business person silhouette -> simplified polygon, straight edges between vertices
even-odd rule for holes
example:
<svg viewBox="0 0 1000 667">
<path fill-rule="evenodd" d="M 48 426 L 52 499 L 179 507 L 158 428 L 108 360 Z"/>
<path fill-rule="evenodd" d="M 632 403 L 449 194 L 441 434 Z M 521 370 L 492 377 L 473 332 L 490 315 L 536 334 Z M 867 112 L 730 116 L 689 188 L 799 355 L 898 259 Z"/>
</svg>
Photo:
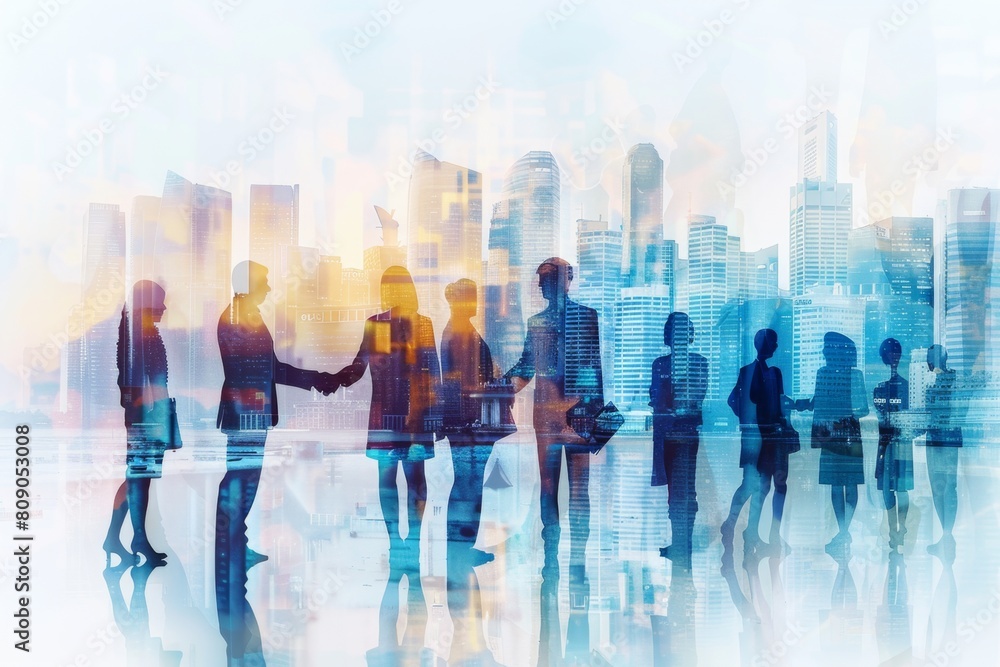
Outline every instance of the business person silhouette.
<svg viewBox="0 0 1000 667">
<path fill-rule="evenodd" d="M 674 312 L 669 315 L 664 327 L 664 344 L 670 348 L 670 353 L 653 361 L 650 394 L 653 417 L 653 459 L 651 486 L 668 486 L 668 506 L 672 537 L 671 544 L 660 549 L 660 555 L 671 560 L 678 566 L 690 569 L 693 528 L 698 506 L 696 496 L 696 466 L 700 428 L 702 424 L 702 405 L 707 391 L 708 377 L 708 363 L 704 356 L 688 351 L 695 338 L 694 327 L 686 313 Z"/>
<path fill-rule="evenodd" d="M 265 266 L 246 260 L 235 267 L 232 274 L 233 300 L 220 317 L 217 333 L 224 374 L 217 425 L 227 436 L 227 471 L 219 486 L 216 520 L 216 543 L 215 566 L 217 605 L 221 632 L 227 643 L 227 654 L 230 660 L 241 660 L 246 652 L 254 653 L 253 643 L 247 644 L 247 637 L 260 637 L 246 601 L 247 570 L 268 557 L 247 547 L 247 518 L 255 498 L 261 473 L 267 432 L 278 424 L 277 383 L 307 389 L 330 384 L 331 375 L 300 369 L 277 360 L 273 340 L 259 309 L 270 290 Z"/>
<path fill-rule="evenodd" d="M 933 504 L 943 532 L 939 541 L 928 546 L 928 552 L 947 563 L 954 562 L 956 544 L 953 535 L 958 503 L 957 492 L 958 454 L 963 442 L 961 426 L 961 416 L 956 395 L 957 375 L 955 371 L 947 367 L 947 351 L 942 345 L 932 345 L 927 352 L 928 369 L 935 374 L 935 382 L 926 389 L 927 422 L 926 437 L 928 474 L 931 488 Z"/>
<path fill-rule="evenodd" d="M 721 527 L 724 547 L 731 550 L 736 522 L 744 504 L 750 499 L 750 514 L 744 540 L 746 550 L 762 548 L 758 530 L 762 507 L 774 480 L 775 492 L 772 505 L 773 516 L 768 548 L 778 549 L 780 545 L 780 526 L 787 489 L 788 455 L 798 450 L 798 438 L 793 433 L 785 417 L 786 409 L 793 403 L 784 394 L 783 379 L 779 368 L 767 366 L 767 362 L 774 354 L 778 346 L 777 333 L 771 329 L 761 329 L 755 334 L 754 343 L 757 353 L 755 361 L 741 368 L 735 385 L 728 399 L 729 406 L 740 419 L 741 447 L 740 465 L 743 470 L 743 479 L 733 496 L 729 516 Z"/>
<path fill-rule="evenodd" d="M 880 346 L 880 356 L 884 364 L 890 367 L 890 378 L 876 386 L 873 392 L 873 403 L 879 418 L 879 433 L 878 454 L 875 472 L 877 487 L 883 494 L 889 529 L 889 548 L 892 552 L 903 546 L 906 530 L 906 519 L 909 505 L 908 492 L 914 488 L 913 475 L 912 430 L 901 419 L 909 409 L 909 382 L 898 374 L 898 365 L 902 355 L 902 346 L 895 338 L 887 338 Z"/>
<path fill-rule="evenodd" d="M 451 316 L 443 332 L 441 347 L 442 383 L 442 428 L 449 438 L 454 474 L 454 480 L 448 503 L 448 530 L 449 558 L 466 559 L 472 566 L 492 561 L 494 555 L 474 548 L 480 527 L 485 469 L 496 440 L 512 431 L 512 420 L 508 401 L 491 398 L 490 393 L 499 374 L 494 364 L 490 349 L 470 321 L 477 313 L 477 286 L 472 280 L 462 279 L 447 286 L 444 294 L 451 309 Z M 491 423 L 492 402 L 502 402 L 500 409 L 504 414 Z"/>
<path fill-rule="evenodd" d="M 390 542 L 390 567 L 397 569 L 419 569 L 419 551 L 422 519 L 427 496 L 424 462 L 434 456 L 434 441 L 443 437 L 440 408 L 441 382 L 440 364 L 431 320 L 418 312 L 417 293 L 411 276 L 405 268 L 392 265 L 381 277 L 380 292 L 383 311 L 367 319 L 359 350 L 353 362 L 334 375 L 333 387 L 353 385 L 370 369 L 372 386 L 366 454 L 378 462 L 380 503 Z M 407 482 L 408 535 L 404 541 L 400 532 L 400 500 L 396 477 L 401 465 Z"/>
<path fill-rule="evenodd" d="M 167 555 L 152 548 L 145 529 L 151 479 L 161 478 L 164 454 L 167 449 L 179 447 L 180 442 L 173 442 L 171 403 L 167 388 L 168 366 L 164 344 L 157 327 L 165 311 L 165 290 L 155 282 L 144 280 L 133 285 L 130 305 L 123 308 L 118 331 L 117 355 L 118 381 L 127 435 L 126 478 L 116 493 L 110 525 L 103 546 L 110 567 L 112 554 L 118 554 L 123 564 L 131 560 L 163 561 Z M 130 515 L 133 531 L 131 555 L 122 544 L 120 534 L 126 515 Z"/>
<path fill-rule="evenodd" d="M 817 371 L 814 398 L 795 402 L 800 408 L 814 410 L 811 436 L 813 448 L 821 448 L 818 483 L 831 486 L 831 500 L 838 525 L 838 534 L 826 545 L 826 550 L 837 562 L 849 556 L 851 540 L 849 529 L 857 505 L 858 495 L 857 485 L 864 484 L 863 453 L 859 418 L 869 413 L 863 375 L 857 368 L 857 350 L 853 341 L 842 334 L 830 331 L 824 335 L 823 354 L 826 364 Z"/>
<path fill-rule="evenodd" d="M 754 367 L 750 391 L 761 439 L 761 447 L 757 465 L 761 480 L 757 495 L 751 499 L 751 514 L 756 516 L 759 521 L 763 504 L 773 484 L 772 518 L 766 550 L 770 555 L 778 557 L 789 550 L 787 544 L 781 539 L 780 531 L 787 490 L 787 481 L 789 470 L 789 455 L 798 452 L 800 448 L 799 437 L 789 423 L 787 417 L 788 411 L 793 408 L 793 402 L 784 393 L 783 377 L 780 368 L 766 364 L 778 347 L 777 333 L 770 329 L 762 329 L 755 337 L 755 345 L 758 350 L 758 358 Z"/>
<path fill-rule="evenodd" d="M 739 368 L 736 382 L 729 395 L 727 403 L 739 420 L 740 440 L 741 444 L 739 464 L 742 470 L 742 479 L 731 500 L 729 515 L 720 528 L 724 550 L 724 560 L 731 559 L 735 528 L 743 507 L 752 496 L 759 493 L 761 481 L 760 473 L 757 465 L 761 447 L 760 430 L 757 423 L 757 408 L 751 400 L 751 385 L 758 360 Z M 751 511 L 744 537 L 745 549 L 752 549 L 759 540 L 758 533 L 759 515 L 754 514 L 755 505 L 751 503 Z M 759 331 L 754 341 L 760 358 L 761 350 L 758 339 L 763 340 Z"/>
<path fill-rule="evenodd" d="M 533 417 L 541 482 L 540 498 L 544 555 L 543 578 L 553 579 L 559 576 L 558 549 L 560 534 L 558 496 L 562 457 L 565 450 L 569 482 L 569 517 L 571 537 L 570 576 L 578 582 L 585 577 L 586 553 L 590 519 L 589 476 L 591 449 L 569 424 L 567 413 L 573 407 L 582 404 L 595 413 L 603 408 L 603 387 L 597 312 L 572 300 L 568 296 L 574 268 L 565 260 L 553 256 L 538 266 L 539 288 L 548 305 L 543 311 L 529 318 L 522 355 L 516 365 L 505 374 L 519 392 L 531 379 L 535 380 Z"/>
</svg>

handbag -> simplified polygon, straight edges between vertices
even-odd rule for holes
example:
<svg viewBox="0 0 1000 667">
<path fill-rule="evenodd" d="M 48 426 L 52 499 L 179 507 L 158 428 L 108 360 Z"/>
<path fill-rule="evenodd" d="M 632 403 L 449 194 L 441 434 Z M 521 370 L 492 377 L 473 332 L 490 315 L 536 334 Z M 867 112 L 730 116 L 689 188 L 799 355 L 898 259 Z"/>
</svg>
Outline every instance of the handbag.
<svg viewBox="0 0 1000 667">
<path fill-rule="evenodd" d="M 847 417 L 838 420 L 831 425 L 814 423 L 812 433 L 812 447 L 825 449 L 837 454 L 859 458 L 863 456 L 863 452 L 860 425 L 857 419 L 853 417 Z"/>
<path fill-rule="evenodd" d="M 617 432 L 624 423 L 624 417 L 612 401 L 605 404 L 595 413 L 592 407 L 595 403 L 583 399 L 567 412 L 567 419 L 570 425 L 579 437 L 584 441 L 582 445 L 588 448 L 592 454 L 597 454 Z"/>
<path fill-rule="evenodd" d="M 168 398 L 168 405 L 167 428 L 168 431 L 166 443 L 166 450 L 173 450 L 180 449 L 183 443 L 181 437 L 178 420 L 176 406 L 176 400 L 173 398 Z"/>
<path fill-rule="evenodd" d="M 777 426 L 775 436 L 784 452 L 787 454 L 795 453 L 801 450 L 799 433 L 783 418 Z"/>
</svg>

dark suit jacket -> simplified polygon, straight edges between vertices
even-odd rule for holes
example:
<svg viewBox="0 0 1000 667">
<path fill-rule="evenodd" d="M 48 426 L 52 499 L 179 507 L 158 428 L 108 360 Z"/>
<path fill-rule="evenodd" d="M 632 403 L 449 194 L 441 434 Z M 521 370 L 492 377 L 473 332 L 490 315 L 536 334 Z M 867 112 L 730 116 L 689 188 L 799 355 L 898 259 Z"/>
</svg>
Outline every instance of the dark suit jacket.
<svg viewBox="0 0 1000 667">
<path fill-rule="evenodd" d="M 592 407 L 595 414 L 604 407 L 598 316 L 596 311 L 566 298 L 565 311 L 561 314 L 553 306 L 529 318 L 523 352 L 517 364 L 505 375 L 509 378 L 517 377 L 526 381 L 535 380 L 533 422 L 537 434 L 554 442 L 579 443 L 584 442 L 567 424 L 566 412 L 580 401 Z"/>
<path fill-rule="evenodd" d="M 276 384 L 282 384 L 310 390 L 319 378 L 319 372 L 300 369 L 280 361 L 275 356 L 273 339 L 264 322 L 258 309 L 243 296 L 237 296 L 221 316 L 218 325 L 218 339 L 225 377 L 216 425 L 226 432 L 268 429 L 277 425 L 279 416 L 276 395 Z"/>
<path fill-rule="evenodd" d="M 371 373 L 372 393 L 369 416 L 368 455 L 374 457 L 382 450 L 390 450 L 422 444 L 422 451 L 412 451 L 406 456 L 417 461 L 432 456 L 436 432 L 441 431 L 441 416 L 439 406 L 441 387 L 441 375 L 432 322 L 425 316 L 417 314 L 409 318 L 392 317 L 391 310 L 372 316 L 366 321 L 361 345 L 354 361 L 339 372 L 337 378 L 343 386 L 350 386 L 359 380 L 369 368 Z"/>
<path fill-rule="evenodd" d="M 651 485 L 661 486 L 666 484 L 664 447 L 673 446 L 669 441 L 692 441 L 697 445 L 698 429 L 702 423 L 702 404 L 707 392 L 708 378 L 708 362 L 701 354 L 688 353 L 686 371 L 675 368 L 674 354 L 662 356 L 653 361 L 650 391 L 650 403 L 653 413 L 653 467 Z"/>
<path fill-rule="evenodd" d="M 752 400 L 752 385 L 758 361 L 755 361 L 740 368 L 737 380 L 728 398 L 728 405 L 739 419 L 741 436 L 740 467 L 757 463 L 760 451 L 760 445 L 759 430 L 757 424 L 757 407 Z"/>
<path fill-rule="evenodd" d="M 751 386 L 755 368 L 758 362 L 755 361 L 739 369 L 737 381 L 728 398 L 728 404 L 738 418 L 741 426 L 753 425 L 757 424 L 757 409 L 751 398 Z"/>
</svg>

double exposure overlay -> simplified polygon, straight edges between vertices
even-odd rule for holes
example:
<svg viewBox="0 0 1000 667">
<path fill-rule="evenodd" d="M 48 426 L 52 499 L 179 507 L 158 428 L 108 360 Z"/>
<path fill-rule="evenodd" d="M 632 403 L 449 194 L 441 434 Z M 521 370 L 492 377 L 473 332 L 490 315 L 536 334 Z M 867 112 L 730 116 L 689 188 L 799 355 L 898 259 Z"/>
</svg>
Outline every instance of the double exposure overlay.
<svg viewBox="0 0 1000 667">
<path fill-rule="evenodd" d="M 990 665 L 1000 650 L 1000 70 L 999 8 L 988 3 L 723 1 L 705 4 L 571 0 L 498 4 L 209 0 L 168 4 L 18 0 L 2 12 L 8 35 L 0 189 L 0 302 L 7 316 L 0 352 L 0 522 L 4 665 L 229 667 L 398 666 Z"/>
</svg>

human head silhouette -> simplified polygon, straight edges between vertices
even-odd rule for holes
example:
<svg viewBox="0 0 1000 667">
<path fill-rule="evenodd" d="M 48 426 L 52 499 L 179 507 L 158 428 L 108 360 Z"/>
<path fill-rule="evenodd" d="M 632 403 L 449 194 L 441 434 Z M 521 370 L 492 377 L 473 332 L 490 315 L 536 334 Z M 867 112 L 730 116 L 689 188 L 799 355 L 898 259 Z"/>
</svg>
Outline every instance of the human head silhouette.
<svg viewBox="0 0 1000 667">
<path fill-rule="evenodd" d="M 902 356 L 902 349 L 901 344 L 896 338 L 887 338 L 880 344 L 879 353 L 881 359 L 884 364 L 893 367 L 897 367 Z"/>
<path fill-rule="evenodd" d="M 824 341 L 823 354 L 827 364 L 831 366 L 845 368 L 854 368 L 857 364 L 857 351 L 854 342 L 848 337 L 838 332 L 829 331 L 824 336 Z"/>
<path fill-rule="evenodd" d="M 674 349 L 674 348 L 692 343 L 694 341 L 695 333 L 694 327 L 689 317 L 685 312 L 675 312 L 669 314 L 664 326 L 664 344 Z"/>
<path fill-rule="evenodd" d="M 165 310 L 165 290 L 155 282 L 148 280 L 140 280 L 133 285 L 131 299 L 131 311 L 144 319 L 148 318 L 149 322 L 159 322 Z"/>
<path fill-rule="evenodd" d="M 416 314 L 418 308 L 418 299 L 416 289 L 411 275 L 406 268 L 399 266 L 390 266 L 383 274 L 380 284 L 380 295 L 382 308 L 387 311 L 393 311 L 400 313 Z"/>
<path fill-rule="evenodd" d="M 777 349 L 777 344 L 778 338 L 777 333 L 773 329 L 765 328 L 757 331 L 754 338 L 754 346 L 758 353 L 758 358 L 764 360 L 771 358 Z"/>
<path fill-rule="evenodd" d="M 939 369 L 943 371 L 947 369 L 947 350 L 942 345 L 934 344 L 929 347 L 927 353 L 927 358 L 928 370 L 933 371 Z"/>
<path fill-rule="evenodd" d="M 272 290 L 267 281 L 268 268 L 256 262 L 250 260 L 241 262 L 233 269 L 232 278 L 233 291 L 237 295 L 248 295 L 253 304 L 260 305 L 264 301 L 267 295 Z"/>
<path fill-rule="evenodd" d="M 560 296 L 564 297 L 568 293 L 570 283 L 573 278 L 573 269 L 570 263 L 560 257 L 552 257 L 543 261 L 536 270 L 539 277 L 539 285 L 543 298 L 551 302 L 557 300 Z"/>
<path fill-rule="evenodd" d="M 445 297 L 451 309 L 453 319 L 470 319 L 477 314 L 477 285 L 472 280 L 463 278 L 448 285 L 445 289 Z"/>
</svg>

